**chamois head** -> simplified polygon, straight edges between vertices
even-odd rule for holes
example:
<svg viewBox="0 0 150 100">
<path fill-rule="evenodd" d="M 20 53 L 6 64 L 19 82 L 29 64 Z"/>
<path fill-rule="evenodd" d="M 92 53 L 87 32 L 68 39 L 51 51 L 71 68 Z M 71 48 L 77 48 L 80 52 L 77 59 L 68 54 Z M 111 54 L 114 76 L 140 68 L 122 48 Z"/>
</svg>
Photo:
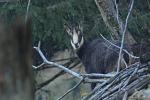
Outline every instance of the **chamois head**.
<svg viewBox="0 0 150 100">
<path fill-rule="evenodd" d="M 82 46 L 84 42 L 84 41 L 82 33 L 82 27 L 79 25 L 71 25 L 69 26 L 65 25 L 66 32 L 67 32 L 70 37 L 71 44 L 72 46 L 75 51 L 79 50 Z"/>
</svg>

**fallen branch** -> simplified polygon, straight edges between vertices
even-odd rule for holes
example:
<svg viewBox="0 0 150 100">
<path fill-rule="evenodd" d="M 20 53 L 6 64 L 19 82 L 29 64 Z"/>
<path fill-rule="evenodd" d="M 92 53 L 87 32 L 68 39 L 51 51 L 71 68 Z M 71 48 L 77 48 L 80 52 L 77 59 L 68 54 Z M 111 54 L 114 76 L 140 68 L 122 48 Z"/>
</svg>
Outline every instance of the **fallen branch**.
<svg viewBox="0 0 150 100">
<path fill-rule="evenodd" d="M 112 78 L 111 78 L 107 81 L 97 86 L 90 94 L 86 96 L 83 100 L 113 100 L 127 98 L 126 96 L 130 96 L 135 90 L 139 90 L 143 88 L 149 84 L 150 82 L 150 65 L 149 63 L 143 64 L 141 65 L 140 63 L 136 63 L 121 71 Z"/>
</svg>

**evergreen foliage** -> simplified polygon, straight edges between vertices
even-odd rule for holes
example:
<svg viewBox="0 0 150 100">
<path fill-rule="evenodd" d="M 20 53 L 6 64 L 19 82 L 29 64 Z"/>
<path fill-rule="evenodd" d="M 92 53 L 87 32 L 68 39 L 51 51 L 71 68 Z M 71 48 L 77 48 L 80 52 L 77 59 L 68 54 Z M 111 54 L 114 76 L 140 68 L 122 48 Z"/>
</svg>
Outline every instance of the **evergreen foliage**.
<svg viewBox="0 0 150 100">
<path fill-rule="evenodd" d="M 32 18 L 33 24 L 33 45 L 37 44 L 37 41 L 41 40 L 43 45 L 42 49 L 49 55 L 54 54 L 52 53 L 59 50 L 63 50 L 71 46 L 70 45 L 69 39 L 64 29 L 64 24 L 69 21 L 70 18 L 73 18 L 83 26 L 84 31 L 84 35 L 87 39 L 91 40 L 94 38 L 99 37 L 100 33 L 106 36 L 110 37 L 110 33 L 106 26 L 105 26 L 100 14 L 94 2 L 94 0 L 31 0 L 30 8 L 29 10 L 29 14 Z M 133 10 L 132 16 L 130 17 L 129 24 L 129 30 L 137 40 L 145 39 L 146 38 L 150 38 L 150 26 L 150 1 L 148 0 L 135 0 L 135 4 Z M 18 1 L 12 2 L 8 2 L 0 3 L 0 16 L 2 16 L 8 24 L 12 21 L 16 15 L 26 16 L 26 9 L 28 1 L 24 0 L 20 0 Z M 127 6 L 120 6 L 121 16 L 124 19 L 127 13 Z"/>
</svg>

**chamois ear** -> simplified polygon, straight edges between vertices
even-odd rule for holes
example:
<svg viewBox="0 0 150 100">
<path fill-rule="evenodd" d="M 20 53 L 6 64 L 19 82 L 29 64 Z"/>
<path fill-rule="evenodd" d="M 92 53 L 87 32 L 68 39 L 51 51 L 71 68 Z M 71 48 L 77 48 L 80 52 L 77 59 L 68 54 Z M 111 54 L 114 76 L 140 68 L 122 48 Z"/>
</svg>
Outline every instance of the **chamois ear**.
<svg viewBox="0 0 150 100">
<path fill-rule="evenodd" d="M 70 35 L 72 35 L 71 30 L 68 25 L 64 24 L 65 31 L 69 34 L 68 35 L 72 36 Z"/>
</svg>

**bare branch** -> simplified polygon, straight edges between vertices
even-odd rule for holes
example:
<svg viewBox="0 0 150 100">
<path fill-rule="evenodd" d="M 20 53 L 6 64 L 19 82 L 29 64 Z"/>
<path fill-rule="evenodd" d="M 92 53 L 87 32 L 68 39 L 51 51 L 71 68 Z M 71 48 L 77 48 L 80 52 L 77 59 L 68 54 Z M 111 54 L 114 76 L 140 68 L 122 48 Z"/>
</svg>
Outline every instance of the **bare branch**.
<svg viewBox="0 0 150 100">
<path fill-rule="evenodd" d="M 26 11 L 25 22 L 27 21 L 29 10 L 30 5 L 31 1 L 32 0 L 28 0 L 28 3 Z"/>
<path fill-rule="evenodd" d="M 36 69 L 37 69 L 45 65 L 45 63 L 43 63 L 37 66 L 32 65 L 33 68 Z"/>
<path fill-rule="evenodd" d="M 34 47 L 34 49 L 36 49 L 42 58 L 43 62 L 43 63 L 47 64 L 45 63 L 48 62 L 48 61 L 40 49 L 41 42 L 39 40 L 38 47 Z"/>
<path fill-rule="evenodd" d="M 100 35 L 102 38 L 113 46 L 119 49 L 122 48 L 118 46 L 108 40 L 101 34 Z M 139 57 L 133 55 L 126 50 L 124 48 L 123 51 L 129 55 L 131 57 L 137 59 L 139 59 Z"/>
<path fill-rule="evenodd" d="M 93 77 L 104 78 L 110 78 L 115 76 L 115 72 L 114 74 L 109 73 L 107 74 L 93 73 L 90 73 L 92 74 L 81 74 L 82 76 L 87 77 L 91 77 L 95 76 Z"/>
<path fill-rule="evenodd" d="M 34 47 L 40 55 L 43 60 L 44 65 L 45 64 L 49 64 L 57 67 L 72 75 L 80 79 L 83 79 L 83 77 L 79 74 L 73 71 L 72 71 L 65 67 L 56 63 L 49 61 L 48 61 L 42 52 L 40 48 L 41 43 L 39 41 L 38 46 L 39 47 Z"/>
<path fill-rule="evenodd" d="M 124 40 L 125 38 L 125 34 L 128 22 L 129 17 L 132 9 L 133 8 L 134 0 L 132 0 L 132 2 L 130 8 L 128 12 L 128 16 L 127 14 L 125 25 L 123 29 L 122 37 L 120 50 L 119 54 L 118 63 L 117 72 L 119 72 L 120 68 L 121 57 L 123 49 Z"/>
<path fill-rule="evenodd" d="M 79 80 L 81 81 L 72 88 L 67 91 L 64 95 L 57 99 L 57 100 L 61 100 L 63 98 L 69 93 L 79 86 L 84 80 L 82 79 L 83 80 Z"/>
</svg>

